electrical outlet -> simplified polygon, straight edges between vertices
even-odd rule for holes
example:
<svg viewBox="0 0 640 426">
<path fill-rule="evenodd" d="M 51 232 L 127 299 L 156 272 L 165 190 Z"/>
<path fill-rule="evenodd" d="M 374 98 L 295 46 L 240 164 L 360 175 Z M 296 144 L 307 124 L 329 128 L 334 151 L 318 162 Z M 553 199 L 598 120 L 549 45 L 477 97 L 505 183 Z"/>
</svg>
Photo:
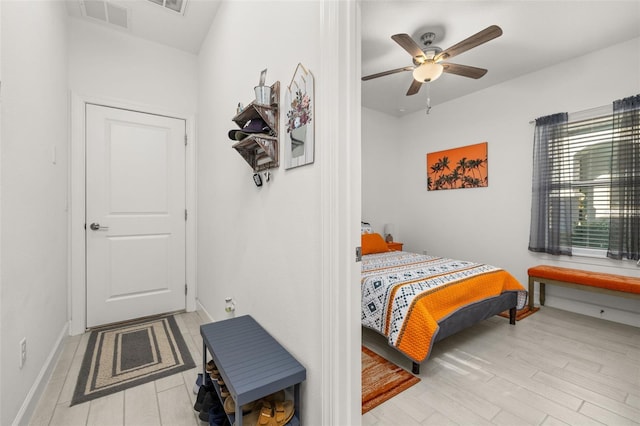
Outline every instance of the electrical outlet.
<svg viewBox="0 0 640 426">
<path fill-rule="evenodd" d="M 20 350 L 20 359 L 19 366 L 21 369 L 26 361 L 27 354 L 27 350 L 26 337 L 21 340 L 19 344 Z"/>
</svg>

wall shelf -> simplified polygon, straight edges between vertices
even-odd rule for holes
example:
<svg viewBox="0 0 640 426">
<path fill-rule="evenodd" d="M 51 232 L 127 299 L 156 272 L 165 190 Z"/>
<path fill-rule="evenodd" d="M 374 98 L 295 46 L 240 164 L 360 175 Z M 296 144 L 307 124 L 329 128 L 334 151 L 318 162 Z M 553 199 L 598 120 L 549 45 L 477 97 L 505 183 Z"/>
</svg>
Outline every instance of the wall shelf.
<svg viewBox="0 0 640 426">
<path fill-rule="evenodd" d="M 232 119 L 240 128 L 244 127 L 246 123 L 253 119 L 260 118 L 268 125 L 271 131 L 270 134 L 260 133 L 251 135 L 235 143 L 233 147 L 245 160 L 251 167 L 256 172 L 279 167 L 279 107 L 280 85 L 278 80 L 271 87 L 271 91 L 270 106 L 262 105 L 252 102 L 248 105 Z"/>
</svg>

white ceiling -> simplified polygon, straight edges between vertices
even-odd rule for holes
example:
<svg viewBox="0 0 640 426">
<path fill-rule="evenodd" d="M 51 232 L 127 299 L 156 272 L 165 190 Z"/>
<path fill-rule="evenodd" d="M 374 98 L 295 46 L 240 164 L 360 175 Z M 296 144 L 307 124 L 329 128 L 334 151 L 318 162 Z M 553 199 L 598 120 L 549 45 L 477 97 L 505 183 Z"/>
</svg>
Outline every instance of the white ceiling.
<svg viewBox="0 0 640 426">
<path fill-rule="evenodd" d="M 104 0 L 65 0 L 69 16 L 108 27 L 117 31 L 121 31 L 129 34 L 195 54 L 199 52 L 201 45 L 207 34 L 220 4 L 222 0 L 187 0 L 186 7 L 183 15 L 164 8 L 148 0 L 105 0 L 107 2 L 127 9 L 129 18 L 129 26 L 128 30 L 90 18 L 83 17 L 80 5 L 84 2 L 104 2 Z"/>
<path fill-rule="evenodd" d="M 445 49 L 494 24 L 500 26 L 504 33 L 501 37 L 454 57 L 450 62 L 489 69 L 485 76 L 478 80 L 447 74 L 432 83 L 429 92 L 432 106 L 549 66 L 562 61 L 640 36 L 640 0 L 570 0 L 558 1 L 540 0 L 534 1 L 514 0 L 492 1 L 483 0 L 454 1 L 362 0 L 361 4 L 362 20 L 362 76 L 411 65 L 410 55 L 390 38 L 393 34 L 406 33 L 418 41 L 421 34 L 429 30 L 438 34 L 434 44 Z M 147 0 L 106 0 L 129 10 L 129 34 L 197 54 L 222 0 L 188 0 L 184 16 L 163 9 Z M 427 91 L 424 87 L 417 95 L 405 96 L 412 79 L 410 71 L 362 82 L 362 105 L 397 117 L 426 108 Z M 83 20 L 79 0 L 66 0 L 69 15 Z"/>
<path fill-rule="evenodd" d="M 552 65 L 556 63 L 640 36 L 640 0 L 616 1 L 477 1 L 410 1 L 400 0 L 374 1 L 362 1 L 362 76 L 412 65 L 411 56 L 390 38 L 393 34 L 406 33 L 419 42 L 420 36 L 427 31 L 435 32 L 438 36 L 433 44 L 446 49 L 494 23 L 502 28 L 504 35 L 452 58 L 449 62 L 489 69 L 488 73 L 478 80 L 447 74 L 430 84 L 429 92 L 432 106 Z M 411 72 L 403 72 L 362 82 L 362 105 L 392 115 L 399 116 L 426 108 L 427 94 L 424 85 L 417 95 L 405 96 L 413 77 Z M 606 67 L 616 64 L 602 64 Z"/>
</svg>

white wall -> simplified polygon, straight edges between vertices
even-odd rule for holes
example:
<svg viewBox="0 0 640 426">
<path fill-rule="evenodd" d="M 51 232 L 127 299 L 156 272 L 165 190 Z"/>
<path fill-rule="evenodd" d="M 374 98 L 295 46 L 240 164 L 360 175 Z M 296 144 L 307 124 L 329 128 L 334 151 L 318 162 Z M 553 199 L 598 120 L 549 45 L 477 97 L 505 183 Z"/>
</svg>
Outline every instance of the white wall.
<svg viewBox="0 0 640 426">
<path fill-rule="evenodd" d="M 29 417 L 23 404 L 29 401 L 28 391 L 52 360 L 67 327 L 67 246 L 68 94 L 176 112 L 200 112 L 200 248 L 199 292 L 201 305 L 217 319 L 225 318 L 223 297 L 236 297 L 239 314 L 250 312 L 307 367 L 307 380 L 303 386 L 303 424 L 359 423 L 360 325 L 354 303 L 359 293 L 354 285 L 343 291 L 339 283 L 358 280 L 353 255 L 358 238 L 354 220 L 361 215 L 352 194 L 359 194 L 359 116 L 353 105 L 358 69 L 355 5 L 335 2 L 227 2 L 213 26 L 198 64 L 195 56 L 71 19 L 68 24 L 63 2 L 2 2 L 2 184 L 2 276 L 2 384 L 1 425 Z M 316 144 L 316 164 L 288 171 L 275 170 L 270 184 L 258 191 L 252 183 L 250 167 L 232 150 L 226 137 L 237 102 L 250 102 L 260 69 L 269 68 L 268 81 L 280 80 L 284 90 L 300 60 L 323 82 L 315 88 L 326 101 L 315 104 L 326 125 L 316 129 Z M 17 341 L 24 334 L 28 337 L 30 355 L 24 370 L 16 371 Z M 48 165 L 55 145 L 57 157 L 56 167 Z M 343 243 L 332 254 L 335 242 Z M 339 314 L 327 319 L 328 311 Z M 353 168 L 355 176 L 344 177 Z M 330 220 L 320 214 L 329 211 Z"/>
<path fill-rule="evenodd" d="M 77 19 L 70 18 L 69 57 L 69 89 L 78 95 L 101 98 L 163 109 L 171 112 L 192 114 L 196 111 L 198 86 L 197 75 L 197 59 L 196 55 L 138 38 L 133 37 L 123 32 L 117 31 Z"/>
<path fill-rule="evenodd" d="M 333 319 L 324 317 L 323 312 L 330 310 L 323 302 L 323 281 L 333 273 L 323 269 L 322 212 L 323 175 L 327 159 L 322 157 L 325 129 L 330 126 L 327 117 L 319 118 L 329 103 L 337 108 L 342 100 L 330 101 L 320 95 L 333 76 L 321 74 L 324 69 L 321 63 L 322 2 L 223 2 L 200 54 L 198 201 L 198 298 L 203 307 L 215 320 L 226 319 L 224 297 L 233 297 L 236 301 L 236 316 L 250 314 L 307 368 L 307 378 L 302 387 L 302 424 L 322 424 L 323 409 L 338 411 L 341 407 L 330 407 L 328 399 L 351 389 L 352 375 L 359 386 L 360 347 L 358 313 L 351 323 L 341 323 L 342 330 L 333 331 L 334 335 L 355 330 L 348 345 L 342 348 L 343 353 L 351 352 L 351 346 L 355 347 L 356 361 L 339 367 L 350 371 L 340 382 L 324 383 L 323 377 L 331 377 L 330 363 L 323 365 L 323 352 L 334 336 L 323 336 L 324 329 Z M 253 88 L 258 82 L 260 71 L 267 67 L 267 84 L 281 81 L 281 131 L 286 117 L 285 92 L 299 61 L 314 74 L 316 95 L 316 150 L 315 164 L 284 171 L 284 162 L 272 172 L 271 181 L 258 188 L 253 184 L 251 168 L 232 147 L 227 132 L 236 126 L 232 121 L 238 101 L 247 104 L 254 98 Z M 339 401 L 352 409 L 353 418 L 359 419 L 359 392 L 352 393 L 357 401 Z M 351 300 L 346 288 L 340 295 L 344 300 Z M 340 143 L 347 143 L 348 136 L 344 134 Z M 342 418 L 342 422 L 353 424 L 349 418 Z M 336 65 L 330 72 L 340 73 Z M 346 222 L 343 229 L 351 231 Z"/>
<path fill-rule="evenodd" d="M 200 54 L 200 62 L 198 210 L 198 297 L 204 308 L 217 320 L 227 318 L 224 308 L 224 297 L 233 297 L 237 303 L 237 315 L 250 314 L 312 372 L 311 366 L 320 364 L 320 306 L 316 303 L 320 298 L 320 245 L 318 226 L 320 222 L 319 169 L 315 164 L 285 171 L 283 166 L 272 172 L 271 180 L 259 189 L 253 184 L 251 168 L 232 147 L 226 132 L 236 126 L 232 121 L 238 101 L 247 104 L 253 99 L 253 88 L 258 82 L 260 71 L 267 67 L 267 85 L 279 79 L 281 86 L 281 103 L 285 100 L 284 89 L 289 84 L 297 63 L 301 62 L 318 77 L 318 22 L 315 14 L 318 8 L 314 3 L 286 4 L 241 2 L 222 4 Z M 304 386 L 304 409 L 308 420 L 317 417 L 319 405 L 311 403 L 319 397 L 319 389 Z M 295 22 L 305 23 L 304 30 L 295 31 L 296 37 L 291 36 L 291 16 L 296 16 Z M 269 28 L 258 29 L 259 21 Z M 239 26 L 237 22 L 246 22 L 247 26 Z"/>
<path fill-rule="evenodd" d="M 400 220 L 400 207 L 405 205 L 397 189 L 402 184 L 401 173 L 402 168 L 401 147 L 404 142 L 400 136 L 404 133 L 401 129 L 400 119 L 374 110 L 365 109 L 362 131 L 362 138 L 363 142 L 361 155 L 363 183 L 362 188 L 362 207 L 363 215 L 362 220 L 370 223 L 376 233 L 383 234 L 385 224 L 389 223 L 394 225 L 396 234 L 394 238 L 398 241 L 398 234 L 401 233 L 402 224 Z"/>
<path fill-rule="evenodd" d="M 0 424 L 9 425 L 17 418 L 28 395 L 66 328 L 67 320 L 67 145 L 68 106 L 67 85 L 67 20 L 64 2 L 34 1 L 3 1 L 1 30 L 2 78 L 1 190 L 0 199 L 2 206 L 0 264 L 1 311 L 0 332 L 2 347 L 0 371 L 1 403 Z M 27 359 L 23 368 L 19 370 L 19 341 L 25 336 L 27 340 Z"/>
<path fill-rule="evenodd" d="M 70 291 L 71 295 L 71 334 L 83 333 L 85 325 L 85 270 L 84 235 L 82 228 L 84 221 L 84 101 L 94 102 L 187 119 L 187 134 L 192 142 L 187 147 L 187 186 L 186 201 L 192 220 L 187 223 L 187 251 L 192 254 L 195 249 L 195 151 L 197 143 L 195 136 L 195 114 L 197 107 L 197 55 L 138 38 L 123 32 L 71 18 L 69 25 L 70 30 L 69 49 L 69 86 L 72 93 L 70 203 L 71 249 Z M 191 254 L 187 259 L 187 281 L 190 291 L 187 297 L 187 310 L 195 310 L 195 255 Z"/>
<path fill-rule="evenodd" d="M 529 121 L 541 116 L 563 111 L 574 112 L 611 104 L 614 100 L 640 93 L 640 38 L 585 55 L 444 104 L 435 105 L 428 116 L 421 111 L 398 120 L 396 130 L 400 137 L 389 140 L 388 131 L 380 137 L 362 138 L 367 151 L 387 149 L 389 143 L 397 146 L 402 161 L 397 173 L 401 176 L 400 193 L 402 202 L 397 205 L 395 214 L 400 223 L 397 239 L 405 243 L 405 249 L 456 258 L 475 260 L 502 266 L 527 286 L 527 267 L 543 263 L 640 276 L 640 270 L 634 263 L 581 257 L 557 257 L 532 253 L 527 250 L 530 224 L 533 126 Z M 426 191 L 425 153 L 482 142 L 488 141 L 488 170 L 489 184 L 487 188 L 434 191 Z M 640 308 L 636 301 L 548 286 L 547 291 L 547 305 L 640 326 Z M 381 193 L 368 200 L 374 192 L 366 175 L 363 180 L 363 218 L 372 211 L 385 209 L 385 198 L 395 194 Z M 371 123 L 380 121 L 379 114 L 364 108 L 363 115 L 363 130 Z M 616 67 L 608 67 L 605 77 L 600 72 L 602 64 L 615 63 Z"/>
</svg>

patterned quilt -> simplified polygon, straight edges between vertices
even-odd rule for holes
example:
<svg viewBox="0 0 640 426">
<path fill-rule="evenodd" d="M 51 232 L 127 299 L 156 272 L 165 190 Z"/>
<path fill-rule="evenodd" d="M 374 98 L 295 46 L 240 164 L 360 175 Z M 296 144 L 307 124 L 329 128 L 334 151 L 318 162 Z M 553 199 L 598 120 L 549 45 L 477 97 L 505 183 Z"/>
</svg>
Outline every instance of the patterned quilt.
<svg viewBox="0 0 640 426">
<path fill-rule="evenodd" d="M 394 347 L 416 362 L 421 362 L 427 358 L 438 329 L 438 322 L 462 308 L 508 291 L 514 291 L 518 293 L 517 309 L 522 309 L 526 303 L 527 293 L 523 286 L 510 274 L 502 269 L 489 265 L 399 251 L 363 255 L 361 288 L 362 292 L 362 325 L 377 331 L 387 337 L 390 345 Z"/>
</svg>

